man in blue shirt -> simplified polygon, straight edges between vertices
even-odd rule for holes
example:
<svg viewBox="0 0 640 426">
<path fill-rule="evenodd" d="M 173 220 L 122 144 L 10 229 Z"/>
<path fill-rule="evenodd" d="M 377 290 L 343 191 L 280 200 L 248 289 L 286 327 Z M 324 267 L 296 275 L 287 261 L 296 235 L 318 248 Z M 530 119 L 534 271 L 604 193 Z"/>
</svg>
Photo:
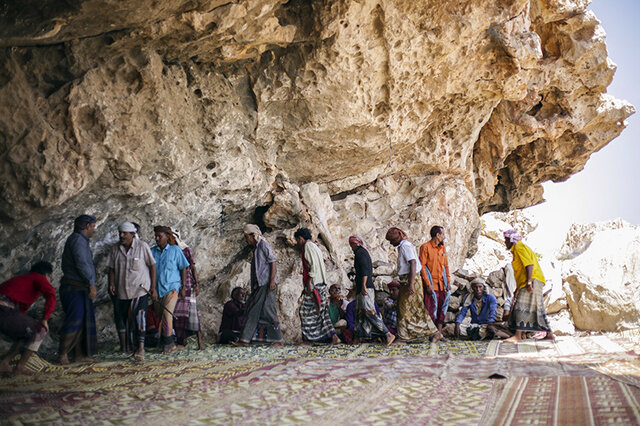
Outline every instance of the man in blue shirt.
<svg viewBox="0 0 640 426">
<path fill-rule="evenodd" d="M 94 361 L 89 357 L 96 351 L 97 341 L 93 300 L 96 295 L 96 274 L 89 242 L 96 230 L 96 217 L 84 214 L 74 219 L 74 231 L 66 241 L 62 256 L 62 271 L 63 275 L 59 289 L 60 299 L 65 316 L 63 325 L 60 331 L 59 362 L 64 365 L 69 363 L 68 353 L 74 349 L 74 361 Z"/>
<path fill-rule="evenodd" d="M 186 269 L 190 265 L 182 251 L 176 244 L 175 238 L 170 228 L 165 226 L 156 226 L 154 229 L 156 245 L 151 250 L 156 263 L 156 284 L 157 294 L 152 294 L 155 309 L 157 314 L 161 319 L 160 332 L 164 355 L 178 348 L 175 343 L 173 335 L 173 312 L 179 296 L 183 299 L 186 295 L 186 290 L 184 286 L 186 279 Z"/>
<path fill-rule="evenodd" d="M 471 288 L 472 292 L 466 296 L 456 320 L 455 333 L 456 337 L 465 337 L 471 340 L 482 340 L 488 336 L 487 329 L 487 324 L 495 322 L 496 314 L 497 301 L 494 295 L 487 293 L 485 281 L 481 278 L 476 278 L 471 283 Z M 462 324 L 469 310 L 471 314 L 471 325 Z"/>
</svg>

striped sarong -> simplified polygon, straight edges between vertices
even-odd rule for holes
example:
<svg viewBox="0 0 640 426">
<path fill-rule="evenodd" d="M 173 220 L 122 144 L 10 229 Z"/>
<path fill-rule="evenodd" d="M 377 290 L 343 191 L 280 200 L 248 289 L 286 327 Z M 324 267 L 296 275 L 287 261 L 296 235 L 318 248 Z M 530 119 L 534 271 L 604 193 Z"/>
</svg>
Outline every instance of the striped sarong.
<svg viewBox="0 0 640 426">
<path fill-rule="evenodd" d="M 515 297 L 509 317 L 509 328 L 513 330 L 532 331 L 551 331 L 548 322 L 544 305 L 543 296 L 543 291 L 544 283 L 534 278 L 533 281 L 533 292 L 529 292 L 526 288 L 519 289 Z"/>
<path fill-rule="evenodd" d="M 318 308 L 314 294 L 305 292 L 303 294 L 302 304 L 300 308 L 301 329 L 303 340 L 314 342 L 324 342 L 330 340 L 336 333 L 329 314 L 327 285 L 323 283 L 319 284 L 315 284 L 314 287 L 318 292 L 320 296 L 320 311 L 318 314 Z"/>
</svg>

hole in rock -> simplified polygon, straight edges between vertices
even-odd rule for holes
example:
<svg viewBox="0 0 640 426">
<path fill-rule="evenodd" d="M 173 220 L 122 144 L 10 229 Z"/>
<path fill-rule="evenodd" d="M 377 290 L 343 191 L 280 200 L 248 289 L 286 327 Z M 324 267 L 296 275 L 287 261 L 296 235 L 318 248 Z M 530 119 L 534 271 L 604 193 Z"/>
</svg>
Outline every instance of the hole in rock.
<svg viewBox="0 0 640 426">
<path fill-rule="evenodd" d="M 206 168 L 208 169 L 206 170 L 211 170 L 215 168 L 216 167 L 216 163 L 214 162 L 210 162 L 212 163 L 207 164 Z"/>
<path fill-rule="evenodd" d="M 498 373 L 494 373 L 489 376 L 488 375 L 488 379 L 506 379 L 507 377 Z"/>
<path fill-rule="evenodd" d="M 540 101 L 540 102 L 530 109 L 527 113 L 528 115 L 533 116 L 534 116 L 542 109 L 543 105 L 542 101 Z"/>
<path fill-rule="evenodd" d="M 266 231 L 271 229 L 269 228 L 268 228 L 264 222 L 264 215 L 268 210 L 270 207 L 270 205 L 266 205 L 264 206 L 260 206 L 256 207 L 256 208 L 253 215 L 253 222 L 260 228 L 262 232 L 266 232 Z"/>
<path fill-rule="evenodd" d="M 196 89 L 195 88 L 194 93 L 198 98 L 202 97 L 202 91 L 200 89 Z"/>
</svg>

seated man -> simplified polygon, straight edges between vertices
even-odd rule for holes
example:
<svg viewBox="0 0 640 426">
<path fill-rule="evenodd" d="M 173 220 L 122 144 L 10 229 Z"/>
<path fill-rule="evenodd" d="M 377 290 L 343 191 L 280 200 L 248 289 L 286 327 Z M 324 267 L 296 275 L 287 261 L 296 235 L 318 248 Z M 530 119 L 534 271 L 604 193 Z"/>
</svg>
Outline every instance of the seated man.
<svg viewBox="0 0 640 426">
<path fill-rule="evenodd" d="M 496 316 L 497 299 L 493 295 L 487 293 L 485 281 L 481 278 L 476 278 L 471 283 L 471 288 L 472 292 L 466 296 L 456 320 L 455 333 L 456 337 L 466 337 L 472 340 L 481 340 L 490 337 L 487 328 L 489 323 L 494 323 Z M 468 310 L 471 314 L 471 323 L 468 325 L 462 324 L 467 314 Z"/>
<path fill-rule="evenodd" d="M 245 299 L 246 293 L 244 289 L 240 287 L 235 287 L 231 293 L 231 300 L 225 303 L 223 310 L 221 323 L 218 335 L 218 343 L 222 344 L 233 343 L 237 342 L 242 331 L 245 312 Z"/>
<path fill-rule="evenodd" d="M 388 284 L 389 293 L 390 297 L 387 298 L 384 303 L 384 322 L 387 327 L 392 334 L 397 335 L 397 302 L 399 293 L 400 281 L 393 281 Z"/>
<path fill-rule="evenodd" d="M 335 327 L 338 322 L 345 317 L 346 308 L 349 302 L 343 298 L 342 293 L 342 287 L 338 284 L 334 284 L 330 286 L 329 291 L 330 296 L 329 303 L 329 313 L 331 320 Z"/>
<path fill-rule="evenodd" d="M 20 352 L 21 357 L 17 364 L 15 374 L 31 374 L 26 367 L 27 362 L 33 353 L 37 352 L 49 329 L 48 320 L 54 310 L 56 302 L 55 290 L 50 283 L 53 269 L 50 263 L 42 261 L 33 265 L 30 273 L 12 278 L 0 285 L 0 332 L 13 341 L 13 345 L 0 362 L 0 373 L 11 373 L 10 361 Z M 40 322 L 25 313 L 41 294 L 45 300 L 43 317 Z"/>
</svg>

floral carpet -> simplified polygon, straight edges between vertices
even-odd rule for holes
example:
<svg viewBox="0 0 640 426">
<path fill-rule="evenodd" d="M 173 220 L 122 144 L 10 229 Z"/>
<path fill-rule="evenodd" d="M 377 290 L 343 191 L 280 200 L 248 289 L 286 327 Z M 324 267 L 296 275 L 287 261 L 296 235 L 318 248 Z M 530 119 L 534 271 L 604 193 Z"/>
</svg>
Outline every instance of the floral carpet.
<svg viewBox="0 0 640 426">
<path fill-rule="evenodd" d="M 30 365 L 37 375 L 0 378 L 0 415 L 7 424 L 285 424 L 289 423 L 318 424 L 532 424 L 640 424 L 640 353 L 636 333 L 580 337 L 561 337 L 555 342 L 529 340 L 516 345 L 497 341 L 485 342 L 454 341 L 435 344 L 392 345 L 389 349 L 378 345 L 331 345 L 239 348 L 212 345 L 201 351 L 190 345 L 183 351 L 166 356 L 156 352 L 148 352 L 146 361 L 136 362 L 113 351 L 100 352 L 97 363 L 62 367 L 36 358 Z"/>
</svg>

